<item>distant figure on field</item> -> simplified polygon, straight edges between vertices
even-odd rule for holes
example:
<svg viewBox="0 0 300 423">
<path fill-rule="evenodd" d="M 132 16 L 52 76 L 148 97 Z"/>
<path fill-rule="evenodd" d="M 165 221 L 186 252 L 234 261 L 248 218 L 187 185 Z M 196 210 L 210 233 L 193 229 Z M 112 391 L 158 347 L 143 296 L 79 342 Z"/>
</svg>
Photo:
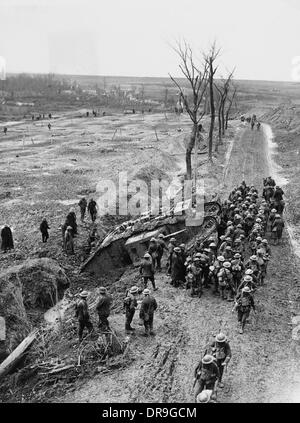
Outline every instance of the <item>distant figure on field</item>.
<svg viewBox="0 0 300 423">
<path fill-rule="evenodd" d="M 78 204 L 80 208 L 81 218 L 82 223 L 84 220 L 85 215 L 87 206 L 87 202 L 85 198 L 82 198 L 79 202 Z"/>
<path fill-rule="evenodd" d="M 14 244 L 13 239 L 12 232 L 9 226 L 5 224 L 2 228 L 1 233 L 1 248 L 4 252 L 4 254 L 8 250 L 14 249 Z"/>
<path fill-rule="evenodd" d="M 48 129 L 51 130 L 51 124 L 49 122 L 48 127 Z"/>
<path fill-rule="evenodd" d="M 91 198 L 88 204 L 88 212 L 90 213 L 92 222 L 94 222 L 96 220 L 97 214 L 97 203 Z"/>
<path fill-rule="evenodd" d="M 42 234 L 42 241 L 43 243 L 47 242 L 47 241 L 49 237 L 48 229 L 50 229 L 50 228 L 46 219 L 44 218 L 41 223 L 40 226 L 40 230 Z"/>
<path fill-rule="evenodd" d="M 154 297 L 150 296 L 150 290 L 146 288 L 143 292 L 144 296 L 144 298 L 141 304 L 141 306 L 139 316 L 141 320 L 143 320 L 145 331 L 144 336 L 155 335 L 153 331 L 153 323 L 154 313 L 157 308 L 157 303 Z"/>
<path fill-rule="evenodd" d="M 32 122 L 34 119 L 34 115 L 32 115 Z"/>
<path fill-rule="evenodd" d="M 50 112 L 48 115 L 49 119 L 53 118 L 52 117 L 52 114 Z"/>
<path fill-rule="evenodd" d="M 86 117 L 89 117 L 89 111 L 86 112 Z"/>
<path fill-rule="evenodd" d="M 260 122 L 257 122 L 257 130 L 260 130 L 261 124 Z"/>
<path fill-rule="evenodd" d="M 3 130 L 5 135 L 7 134 L 7 127 L 5 126 Z"/>
</svg>

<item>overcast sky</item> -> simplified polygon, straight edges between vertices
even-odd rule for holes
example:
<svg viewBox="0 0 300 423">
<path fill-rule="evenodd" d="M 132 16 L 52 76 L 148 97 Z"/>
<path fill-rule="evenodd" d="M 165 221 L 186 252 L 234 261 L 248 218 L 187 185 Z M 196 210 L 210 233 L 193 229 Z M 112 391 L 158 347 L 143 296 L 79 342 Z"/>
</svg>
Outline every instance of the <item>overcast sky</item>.
<svg viewBox="0 0 300 423">
<path fill-rule="evenodd" d="M 0 55 L 6 59 L 7 72 L 29 72 L 139 76 L 168 76 L 169 72 L 178 76 L 178 59 L 171 47 L 179 38 L 185 38 L 196 51 L 206 50 L 214 38 L 222 49 L 220 74 L 236 66 L 236 79 L 292 80 L 292 60 L 300 55 L 300 0 L 109 0 L 0 0 Z"/>
</svg>

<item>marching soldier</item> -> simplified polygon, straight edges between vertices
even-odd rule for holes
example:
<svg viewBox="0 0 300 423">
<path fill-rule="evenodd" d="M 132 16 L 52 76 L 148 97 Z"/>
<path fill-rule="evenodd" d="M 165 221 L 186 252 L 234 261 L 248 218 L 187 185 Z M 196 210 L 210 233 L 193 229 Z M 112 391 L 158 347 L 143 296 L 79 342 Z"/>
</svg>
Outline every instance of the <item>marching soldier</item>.
<svg viewBox="0 0 300 423">
<path fill-rule="evenodd" d="M 98 325 L 100 329 L 105 331 L 110 329 L 109 326 L 108 318 L 110 314 L 110 308 L 112 303 L 112 299 L 110 295 L 107 294 L 107 291 L 105 287 L 100 287 L 99 289 L 100 297 L 96 307 L 99 319 L 99 325 Z"/>
<path fill-rule="evenodd" d="M 253 297 L 252 297 L 250 288 L 247 286 L 242 289 L 242 290 L 240 294 L 236 297 L 236 302 L 234 307 L 232 311 L 233 311 L 237 310 L 238 314 L 238 320 L 240 328 L 239 329 L 239 333 L 242 334 L 244 333 L 244 329 L 246 321 L 250 314 L 251 308 L 253 308 L 254 313 L 256 313 L 254 301 Z"/>
<path fill-rule="evenodd" d="M 213 356 L 211 355 L 205 355 L 200 361 L 195 370 L 194 373 L 195 380 L 194 385 L 196 385 L 195 394 L 195 400 L 200 392 L 206 389 L 211 390 L 215 393 L 217 385 L 220 375 L 219 369 L 217 365 Z"/>
<path fill-rule="evenodd" d="M 223 388 L 224 384 L 222 382 L 222 378 L 225 367 L 227 369 L 228 364 L 231 358 L 231 349 L 228 341 L 226 337 L 223 333 L 219 333 L 215 338 L 215 341 L 206 349 L 205 354 L 210 354 L 216 359 L 216 363 L 219 369 L 220 376 L 219 379 L 218 387 Z"/>
</svg>

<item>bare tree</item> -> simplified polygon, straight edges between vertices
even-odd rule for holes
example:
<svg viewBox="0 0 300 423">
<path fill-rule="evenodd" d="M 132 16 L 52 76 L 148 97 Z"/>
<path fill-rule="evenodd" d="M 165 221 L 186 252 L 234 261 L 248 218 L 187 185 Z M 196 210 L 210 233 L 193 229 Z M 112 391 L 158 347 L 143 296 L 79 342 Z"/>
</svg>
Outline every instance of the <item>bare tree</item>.
<svg viewBox="0 0 300 423">
<path fill-rule="evenodd" d="M 192 93 L 190 96 L 186 93 L 182 85 L 174 78 L 169 74 L 172 81 L 179 90 L 185 108 L 193 124 L 191 135 L 188 143 L 186 147 L 186 165 L 187 179 L 192 179 L 191 153 L 195 145 L 196 138 L 198 135 L 198 130 L 199 124 L 205 113 L 205 110 L 200 109 L 208 82 L 208 65 L 205 60 L 200 71 L 199 67 L 195 63 L 191 47 L 185 42 L 183 46 L 179 41 L 176 48 L 174 48 L 180 59 L 179 67 L 187 82 Z"/>
<path fill-rule="evenodd" d="M 214 84 L 215 87 L 218 92 L 218 142 L 216 143 L 215 150 L 218 151 L 218 146 L 222 144 L 222 138 L 225 134 L 225 106 L 228 95 L 228 94 L 230 87 L 231 80 L 233 76 L 233 71 L 228 75 L 227 79 L 222 80 L 220 84 Z"/>
<path fill-rule="evenodd" d="M 215 121 L 216 114 L 215 111 L 214 88 L 214 77 L 217 70 L 217 67 L 214 66 L 214 62 L 219 54 L 220 50 L 216 50 L 216 45 L 214 42 L 209 52 L 205 57 L 205 61 L 208 67 L 209 92 L 210 116 L 211 117 L 210 122 L 210 126 L 208 144 L 209 149 L 208 154 L 209 160 L 212 161 L 213 137 Z"/>
<path fill-rule="evenodd" d="M 228 128 L 228 124 L 229 114 L 231 110 L 233 102 L 236 97 L 237 87 L 234 87 L 233 90 L 232 95 L 229 97 L 228 102 L 228 106 L 226 110 L 225 123 L 225 130 L 229 129 Z"/>
</svg>

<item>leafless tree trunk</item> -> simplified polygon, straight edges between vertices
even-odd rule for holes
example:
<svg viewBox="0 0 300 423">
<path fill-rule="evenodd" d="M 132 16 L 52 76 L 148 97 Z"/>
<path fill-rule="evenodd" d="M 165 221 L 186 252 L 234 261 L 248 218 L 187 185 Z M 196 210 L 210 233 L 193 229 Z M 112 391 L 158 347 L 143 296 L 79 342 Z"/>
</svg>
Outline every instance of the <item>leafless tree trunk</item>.
<svg viewBox="0 0 300 423">
<path fill-rule="evenodd" d="M 180 59 L 180 63 L 179 67 L 184 76 L 189 83 L 189 87 L 192 93 L 190 97 L 186 92 L 181 84 L 169 74 L 172 81 L 179 90 L 185 108 L 193 124 L 191 135 L 188 143 L 186 147 L 186 167 L 187 179 L 192 180 L 192 171 L 191 156 L 195 143 L 198 132 L 198 126 L 205 113 L 205 110 L 199 110 L 202 103 L 208 83 L 208 65 L 205 61 L 202 67 L 202 71 L 196 66 L 191 48 L 185 41 L 183 46 L 179 42 L 176 48 L 174 48 Z"/>
<path fill-rule="evenodd" d="M 208 150 L 208 155 L 209 161 L 212 161 L 213 142 L 213 138 L 215 122 L 216 113 L 215 112 L 214 87 L 214 76 L 217 70 L 217 67 L 214 67 L 214 63 L 220 51 L 216 51 L 216 47 L 215 42 L 211 48 L 210 53 L 204 58 L 208 66 L 209 91 L 210 107 L 210 114 L 211 118 L 210 121 L 210 125 L 208 145 L 209 149 Z"/>
<path fill-rule="evenodd" d="M 234 100 L 236 96 L 237 88 L 235 87 L 232 95 L 230 99 L 229 98 L 229 102 L 226 112 L 226 119 L 225 128 L 227 131 L 228 127 L 228 124 L 229 114 Z"/>
</svg>

